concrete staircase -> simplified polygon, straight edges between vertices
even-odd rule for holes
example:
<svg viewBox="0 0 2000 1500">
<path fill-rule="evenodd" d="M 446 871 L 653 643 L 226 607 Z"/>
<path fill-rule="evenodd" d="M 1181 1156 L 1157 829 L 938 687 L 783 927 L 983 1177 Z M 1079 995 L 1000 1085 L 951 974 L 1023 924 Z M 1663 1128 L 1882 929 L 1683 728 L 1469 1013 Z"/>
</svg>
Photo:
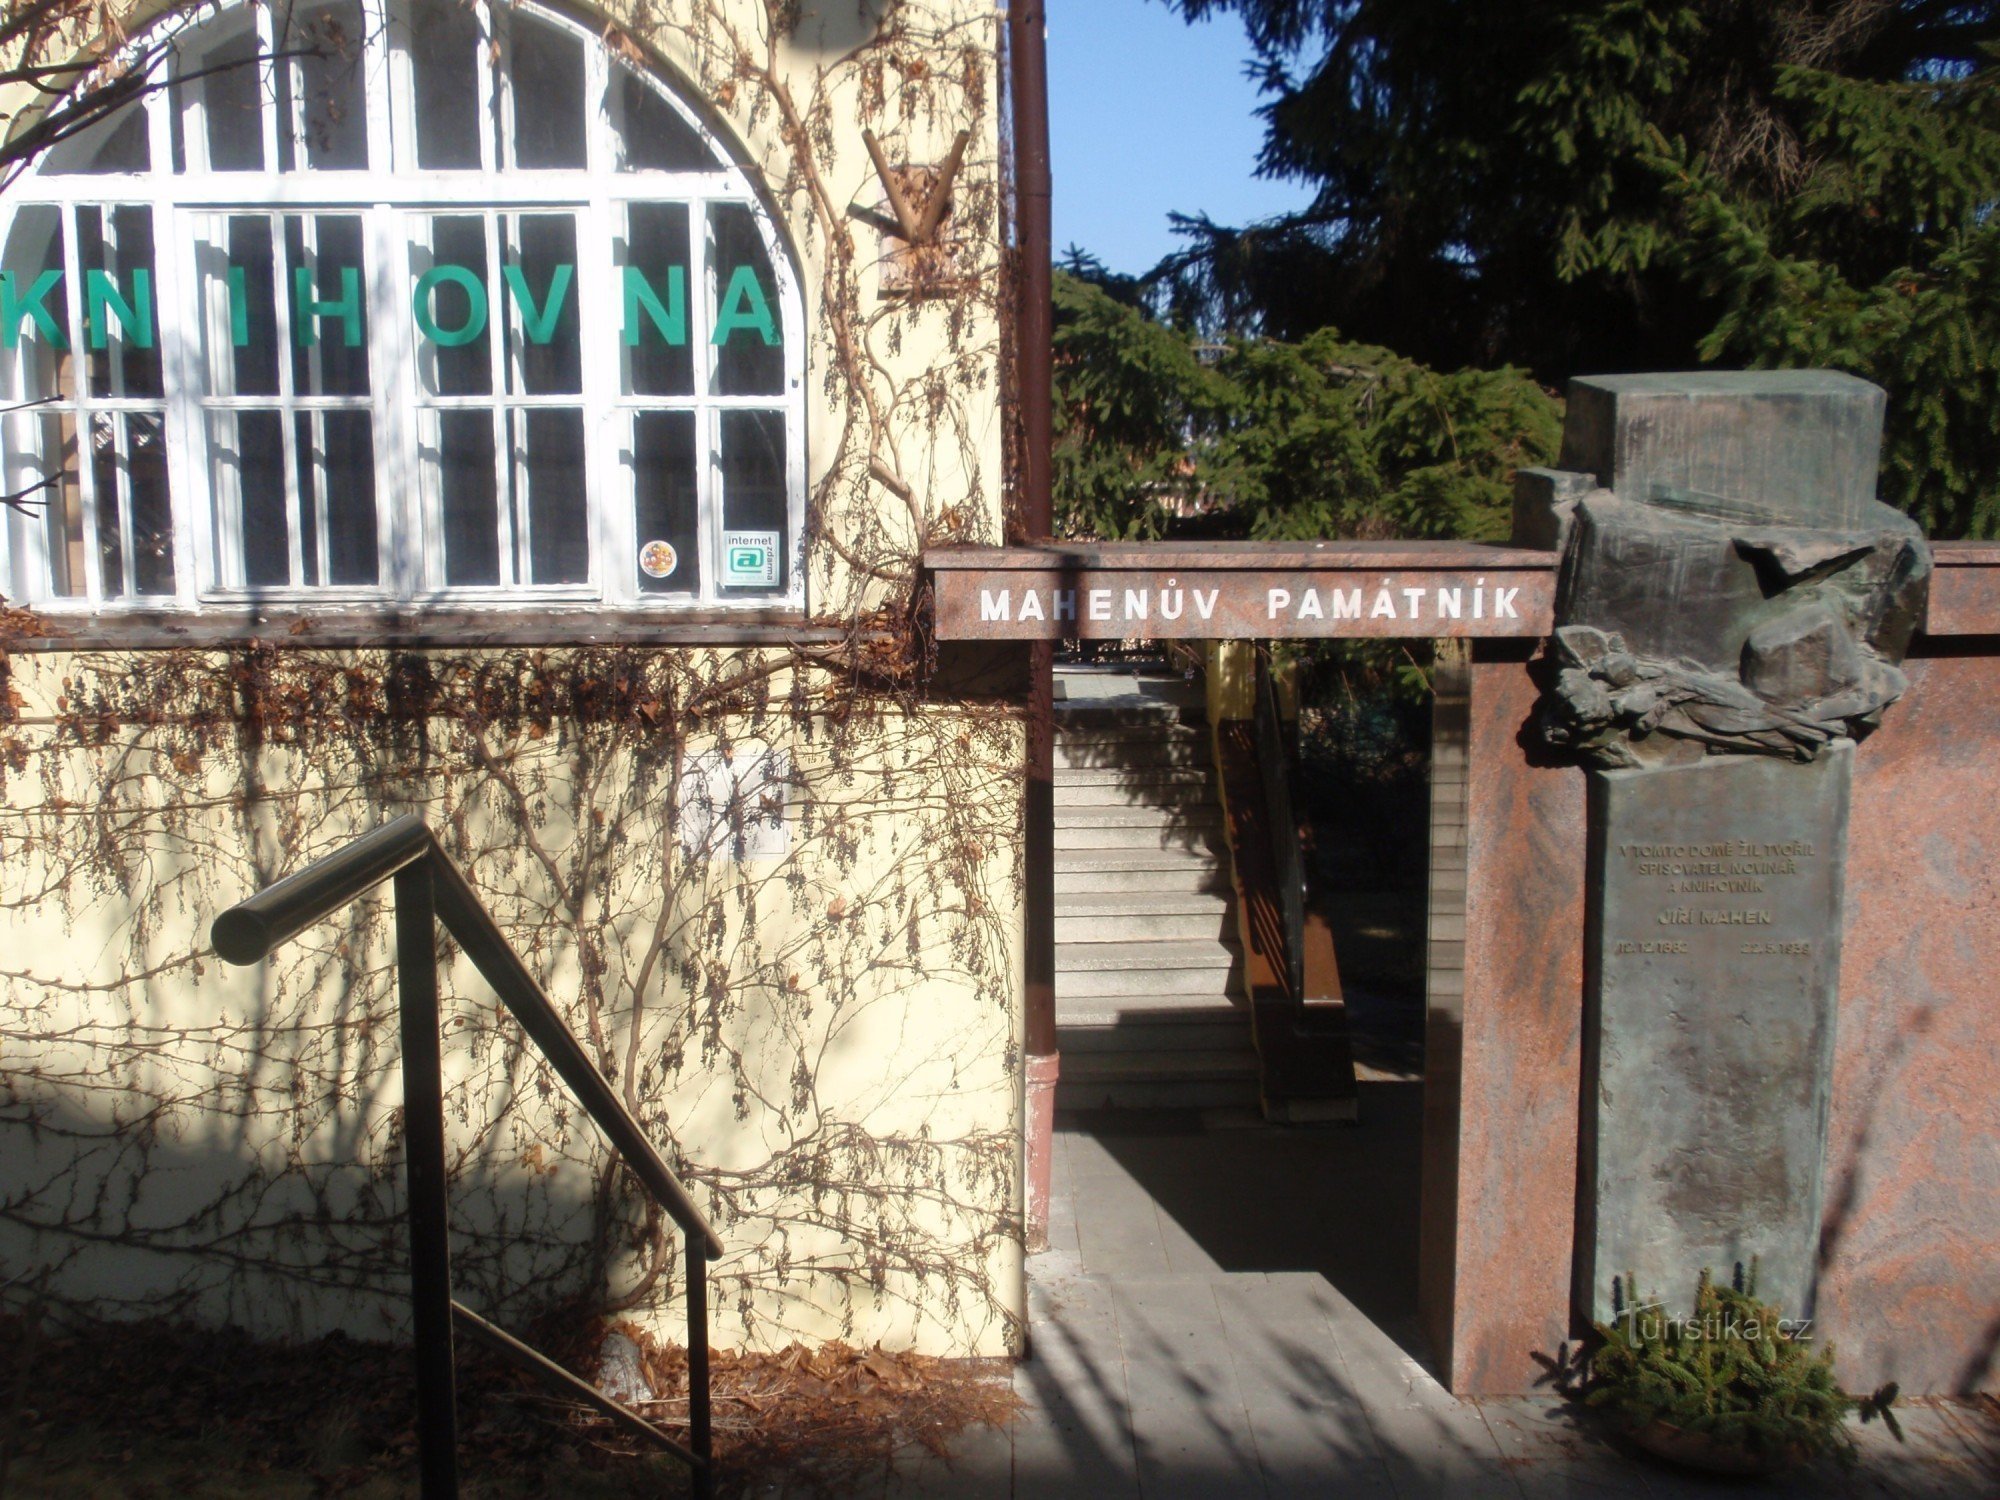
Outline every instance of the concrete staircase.
<svg viewBox="0 0 2000 1500">
<path fill-rule="evenodd" d="M 1247 1007 L 1243 1004 L 1221 815 L 1214 796 L 1199 686 L 1173 678 L 1082 668 L 1057 672 L 1055 766 L 1056 1005 L 1061 1066 L 1058 1108 L 1257 1108 L 1259 1075 Z"/>
</svg>

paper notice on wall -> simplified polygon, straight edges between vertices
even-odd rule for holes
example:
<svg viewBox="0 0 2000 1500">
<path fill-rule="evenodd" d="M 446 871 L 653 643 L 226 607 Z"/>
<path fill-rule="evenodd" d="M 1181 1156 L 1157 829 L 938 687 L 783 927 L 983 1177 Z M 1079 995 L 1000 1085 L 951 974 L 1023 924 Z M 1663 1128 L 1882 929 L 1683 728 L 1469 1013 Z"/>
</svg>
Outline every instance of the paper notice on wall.
<svg viewBox="0 0 2000 1500">
<path fill-rule="evenodd" d="M 753 743 L 740 743 L 727 750 L 709 750 L 687 757 L 679 784 L 679 839 L 688 858 L 707 861 L 730 859 L 737 862 L 779 859 L 790 853 L 786 808 L 790 782 L 790 755 Z"/>
<path fill-rule="evenodd" d="M 729 587 L 777 587 L 779 582 L 779 532 L 764 530 L 730 530 L 723 533 L 723 584 Z"/>
</svg>

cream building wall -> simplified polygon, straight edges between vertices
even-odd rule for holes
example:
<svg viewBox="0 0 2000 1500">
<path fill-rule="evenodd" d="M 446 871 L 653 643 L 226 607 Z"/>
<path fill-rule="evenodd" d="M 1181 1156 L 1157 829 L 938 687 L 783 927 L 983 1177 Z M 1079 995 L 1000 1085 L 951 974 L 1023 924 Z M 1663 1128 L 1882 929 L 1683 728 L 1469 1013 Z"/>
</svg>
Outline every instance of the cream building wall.
<svg viewBox="0 0 2000 1500">
<path fill-rule="evenodd" d="M 1014 1349 L 1020 1330 L 1020 713 L 1005 691 L 931 675 L 910 599 L 922 545 L 1000 539 L 1002 506 L 998 12 L 980 0 L 792 5 L 705 0 L 617 9 L 607 34 L 677 73 L 762 170 L 796 258 L 808 323 L 808 614 L 794 642 L 654 648 L 611 644 L 332 650 L 283 629 L 215 647 L 66 645 L 91 623 L 9 611 L 0 625 L 0 1281 L 103 1308 L 227 1319 L 271 1333 L 384 1332 L 404 1318 L 398 1060 L 385 902 L 369 900 L 253 969 L 228 969 L 206 951 L 208 923 L 233 901 L 398 812 L 429 817 L 595 1057 L 711 1212 L 727 1249 L 713 1290 L 718 1342 L 765 1346 L 835 1337 L 957 1355 Z M 563 1301 L 680 1326 L 678 1264 L 580 1116 L 462 962 L 450 971 L 445 1037 L 457 1279 L 466 1300 L 502 1318 Z M 920 297 L 884 294 L 881 233 L 849 210 L 881 202 L 864 126 L 896 162 L 935 163 L 969 133 L 947 236 Z"/>
</svg>

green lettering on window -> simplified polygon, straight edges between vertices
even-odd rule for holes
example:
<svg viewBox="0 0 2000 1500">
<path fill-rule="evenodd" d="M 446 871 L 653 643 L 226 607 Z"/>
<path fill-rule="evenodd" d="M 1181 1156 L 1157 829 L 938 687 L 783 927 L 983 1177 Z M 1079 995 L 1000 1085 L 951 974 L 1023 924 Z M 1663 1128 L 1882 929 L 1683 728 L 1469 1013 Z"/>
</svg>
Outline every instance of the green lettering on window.
<svg viewBox="0 0 2000 1500">
<path fill-rule="evenodd" d="M 250 341 L 247 290 L 247 273 L 243 267 L 231 265 L 227 271 L 228 301 L 232 347 L 247 348 Z"/>
<path fill-rule="evenodd" d="M 150 272 L 135 268 L 131 273 L 132 300 L 128 301 L 112 277 L 101 269 L 87 269 L 85 273 L 86 303 L 86 322 L 91 349 L 102 350 L 107 347 L 109 314 L 115 315 L 121 328 L 139 348 L 152 348 L 154 341 Z"/>
<path fill-rule="evenodd" d="M 318 300 L 312 270 L 299 266 L 294 273 L 295 339 L 299 346 L 307 347 L 318 343 L 318 319 L 338 316 L 343 322 L 343 345 L 358 348 L 362 343 L 361 295 L 358 268 L 341 267 L 341 296 L 337 301 Z"/>
<path fill-rule="evenodd" d="M 509 294 L 521 315 L 523 328 L 530 343 L 537 345 L 547 344 L 552 339 L 571 286 L 574 267 L 563 262 L 554 267 L 546 300 L 538 309 L 521 269 L 513 265 L 503 266 L 503 274 Z M 627 321 L 629 325 L 630 314 L 628 305 Z"/>
<path fill-rule="evenodd" d="M 719 346 L 727 342 L 739 328 L 757 331 L 766 346 L 778 344 L 779 338 L 771 310 L 752 266 L 738 266 L 732 275 L 718 314 L 712 341 Z"/>
<path fill-rule="evenodd" d="M 442 347 L 457 347 L 471 343 L 483 334 L 488 323 L 489 307 L 484 284 L 474 272 L 463 266 L 448 264 L 434 267 L 418 279 L 413 296 L 413 313 L 419 332 Z M 442 329 L 436 321 L 432 295 L 433 288 L 445 281 L 462 287 L 470 304 L 465 321 L 455 330 Z"/>
<path fill-rule="evenodd" d="M 21 323 L 24 318 L 32 318 L 46 340 L 59 349 L 68 349 L 67 339 L 61 327 L 43 301 L 60 281 L 63 273 L 57 268 L 42 273 L 23 296 L 19 291 L 14 272 L 0 272 L 0 342 L 8 349 L 17 348 Z"/>
<path fill-rule="evenodd" d="M 637 346 L 641 340 L 641 329 L 638 314 L 642 305 L 661 337 L 670 345 L 678 346 L 687 343 L 686 294 L 686 276 L 684 267 L 669 267 L 667 271 L 667 297 L 665 305 L 638 267 L 623 266 L 623 320 L 624 342 L 629 346 Z"/>
</svg>

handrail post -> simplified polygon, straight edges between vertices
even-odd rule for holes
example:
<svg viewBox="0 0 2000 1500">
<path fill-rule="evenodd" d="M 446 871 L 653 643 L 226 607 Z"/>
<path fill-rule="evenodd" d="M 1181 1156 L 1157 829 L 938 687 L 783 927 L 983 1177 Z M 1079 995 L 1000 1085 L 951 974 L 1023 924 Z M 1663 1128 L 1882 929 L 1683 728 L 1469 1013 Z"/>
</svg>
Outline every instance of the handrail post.
<svg viewBox="0 0 2000 1500">
<path fill-rule="evenodd" d="M 404 1094 L 403 1115 L 416 1376 L 421 1493 L 425 1500 L 455 1500 L 457 1496 L 455 1384 L 447 1207 L 434 887 L 429 856 L 399 869 L 393 876 Z"/>
<path fill-rule="evenodd" d="M 683 1233 L 688 1325 L 688 1367 L 690 1402 L 690 1448 L 703 1461 L 692 1477 L 695 1500 L 706 1500 L 713 1494 L 714 1476 L 711 1418 L 706 1242 L 704 1238 L 691 1229 Z"/>
<path fill-rule="evenodd" d="M 222 913 L 210 929 L 216 953 L 230 963 L 246 965 L 267 960 L 277 946 L 393 877 L 398 994 L 404 1073 L 404 1131 L 421 1493 L 425 1500 L 457 1500 L 454 1318 L 547 1378 L 554 1379 L 633 1430 L 661 1443 L 692 1466 L 697 1498 L 713 1494 L 707 1261 L 724 1250 L 706 1218 L 567 1026 L 463 877 L 418 816 L 408 814 L 372 831 Z M 440 923 L 452 935 L 650 1196 L 684 1232 L 688 1280 L 690 1403 L 690 1444 L 686 1446 L 451 1300 L 437 940 Z"/>
</svg>

